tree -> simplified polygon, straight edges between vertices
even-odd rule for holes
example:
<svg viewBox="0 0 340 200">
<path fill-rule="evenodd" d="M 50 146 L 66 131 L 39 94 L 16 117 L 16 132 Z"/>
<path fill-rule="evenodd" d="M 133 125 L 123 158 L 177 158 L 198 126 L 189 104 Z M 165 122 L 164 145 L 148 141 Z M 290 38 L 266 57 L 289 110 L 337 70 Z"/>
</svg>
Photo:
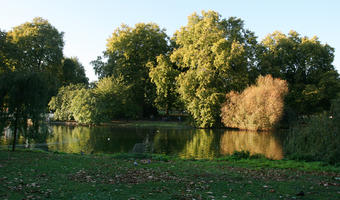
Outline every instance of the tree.
<svg viewBox="0 0 340 200">
<path fill-rule="evenodd" d="M 155 103 L 157 108 L 161 110 L 165 110 L 167 116 L 170 110 L 179 104 L 179 96 L 176 90 L 177 88 L 176 83 L 176 79 L 180 72 L 180 71 L 176 69 L 170 61 L 169 57 L 163 56 L 165 55 L 161 55 L 157 57 L 157 67 L 150 66 L 150 71 L 149 75 L 152 83 L 156 84 L 156 94 Z"/>
<path fill-rule="evenodd" d="M 335 98 L 335 96 L 340 90 L 338 81 L 339 77 L 332 64 L 334 57 L 334 49 L 327 44 L 321 44 L 317 37 L 310 38 L 306 37 L 301 37 L 296 31 L 290 31 L 288 35 L 276 31 L 265 38 L 259 46 L 258 51 L 258 64 L 253 73 L 262 75 L 271 74 L 275 77 L 282 78 L 288 82 L 290 91 L 286 99 L 287 105 L 300 114 L 310 114 L 324 110 L 329 110 L 331 100 Z M 325 85 L 328 85 L 327 90 Z"/>
<path fill-rule="evenodd" d="M 288 91 L 287 81 L 277 79 L 273 79 L 271 75 L 264 76 L 259 76 L 256 82 L 256 84 L 247 88 L 241 93 L 233 91 L 229 92 L 226 96 L 226 101 L 222 107 L 222 111 L 221 115 L 223 124 L 227 127 L 251 130 L 267 130 L 275 128 L 275 127 L 282 117 L 284 108 L 284 98 Z"/>
<path fill-rule="evenodd" d="M 15 53 L 16 62 L 13 70 L 24 72 L 44 72 L 48 76 L 46 84 L 49 90 L 49 96 L 53 96 L 57 91 L 61 84 L 59 79 L 61 72 L 61 62 L 63 58 L 63 48 L 64 44 L 63 37 L 63 32 L 60 32 L 46 20 L 38 17 L 31 22 L 27 22 L 15 27 L 9 31 L 7 35 L 10 42 L 15 45 L 18 50 L 16 54 Z"/>
<path fill-rule="evenodd" d="M 57 95 L 53 97 L 49 103 L 49 108 L 54 111 L 54 119 L 67 121 L 68 120 L 74 120 L 81 124 L 97 124 L 101 122 L 106 122 L 114 119 L 129 118 L 135 118 L 136 109 L 139 109 L 138 105 L 135 105 L 131 97 L 133 94 L 133 90 L 131 90 L 131 85 L 125 82 L 122 76 L 115 77 L 111 76 L 112 77 L 101 78 L 96 84 L 94 88 L 86 88 L 85 85 L 79 84 L 76 85 L 72 84 L 60 88 Z"/>
<path fill-rule="evenodd" d="M 15 67 L 15 58 L 18 52 L 16 51 L 18 50 L 15 45 L 10 42 L 9 37 L 8 37 L 6 32 L 0 30 L 0 74 L 6 72 L 14 71 Z"/>
<path fill-rule="evenodd" d="M 39 72 L 48 71 L 53 73 L 58 72 L 58 67 L 60 68 L 63 55 L 63 48 L 64 44 L 63 37 L 63 32 L 60 32 L 54 27 L 46 20 L 39 17 L 34 18 L 32 22 L 27 22 L 18 26 L 14 27 L 11 31 L 8 32 L 9 39 L 20 49 L 19 64 L 15 69 L 19 71 L 34 72 Z"/>
<path fill-rule="evenodd" d="M 56 96 L 53 96 L 48 104 L 50 110 L 54 111 L 54 119 L 57 120 L 70 120 L 74 119 L 74 115 L 73 113 L 75 109 L 73 108 L 72 110 L 72 102 L 75 98 L 77 95 L 78 91 L 84 88 L 86 86 L 79 84 L 69 84 L 71 85 L 61 87 L 58 92 Z"/>
<path fill-rule="evenodd" d="M 52 97 L 48 105 L 50 110 L 54 111 L 54 120 L 60 120 L 64 121 L 73 120 L 81 124 L 96 124 L 100 122 L 99 117 L 97 110 L 97 103 L 98 105 L 97 99 L 94 94 L 93 89 L 88 89 L 85 85 L 81 84 L 69 84 L 68 86 L 64 86 L 60 88 L 56 96 Z"/>
<path fill-rule="evenodd" d="M 134 92 L 132 99 L 141 111 L 138 115 L 148 116 L 155 111 L 154 107 L 152 106 L 155 96 L 155 86 L 150 82 L 149 73 L 149 69 L 146 65 L 150 62 L 154 64 L 156 63 L 156 56 L 169 52 L 168 39 L 164 29 L 160 29 L 158 25 L 151 23 L 147 24 L 143 23 L 136 24 L 133 28 L 123 24 L 120 28 L 116 29 L 110 38 L 108 39 L 107 48 L 104 53 L 104 57 L 108 58 L 107 62 L 103 62 L 100 57 L 95 61 L 92 62 L 96 73 L 101 78 L 111 76 L 117 77 L 122 76 L 125 82 L 132 83 L 131 87 Z"/>
<path fill-rule="evenodd" d="M 172 61 L 183 70 L 177 79 L 178 91 L 182 100 L 185 104 L 186 108 L 192 116 L 198 127 L 212 127 L 220 124 L 220 107 L 224 99 L 224 94 L 232 89 L 239 91 L 245 88 L 249 82 L 248 77 L 248 69 L 253 63 L 256 41 L 254 34 L 248 30 L 244 29 L 242 20 L 232 17 L 228 19 L 221 19 L 220 15 L 214 11 L 202 12 L 202 17 L 195 13 L 188 18 L 188 24 L 175 33 L 174 40 L 177 45 L 170 57 Z"/>
<path fill-rule="evenodd" d="M 112 76 L 103 78 L 98 82 L 93 90 L 93 92 L 97 100 L 95 105 L 101 122 L 106 121 L 110 121 L 114 119 L 118 119 L 125 118 L 127 119 L 132 118 L 137 118 L 136 113 L 139 113 L 138 109 L 140 108 L 132 99 L 134 92 L 132 89 L 132 85 L 127 83 L 122 76 Z"/>
<path fill-rule="evenodd" d="M 94 95 L 92 90 L 90 89 L 82 88 L 77 90 L 76 89 L 74 96 L 71 100 L 70 107 L 74 120 L 81 124 L 97 124 L 101 121 L 99 119 L 100 115 L 98 115 L 97 108 L 97 100 Z"/>
<path fill-rule="evenodd" d="M 62 63 L 62 71 L 60 80 L 61 80 L 63 85 L 74 84 L 83 84 L 88 85 L 88 79 L 86 76 L 84 66 L 79 62 L 78 58 L 74 57 L 75 58 L 65 58 Z"/>
<path fill-rule="evenodd" d="M 18 129 L 25 133 L 32 128 L 36 134 L 37 134 L 40 123 L 42 119 L 42 114 L 45 110 L 45 106 L 47 103 L 47 89 L 45 84 L 46 80 L 42 74 L 34 73 L 12 72 L 0 74 L 0 109 L 2 113 L 0 120 L 5 122 L 10 125 L 14 132 L 12 150 L 15 150 L 16 140 Z M 27 121 L 29 118 L 32 122 L 32 126 L 28 126 Z"/>
</svg>

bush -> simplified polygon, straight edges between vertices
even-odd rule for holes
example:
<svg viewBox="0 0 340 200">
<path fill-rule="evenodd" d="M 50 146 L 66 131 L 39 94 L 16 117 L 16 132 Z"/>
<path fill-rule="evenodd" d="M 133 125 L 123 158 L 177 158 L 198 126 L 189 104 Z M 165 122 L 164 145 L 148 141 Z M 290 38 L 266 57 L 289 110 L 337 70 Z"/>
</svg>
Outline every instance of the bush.
<svg viewBox="0 0 340 200">
<path fill-rule="evenodd" d="M 132 85 L 127 83 L 121 75 L 119 76 L 112 76 L 100 79 L 93 91 L 95 95 L 96 99 L 96 104 L 95 106 L 99 116 L 101 122 L 109 121 L 115 119 L 119 119 L 126 118 L 124 119 L 134 118 L 138 118 L 142 113 L 142 108 L 134 102 L 133 98 L 133 94 Z"/>
<path fill-rule="evenodd" d="M 131 85 L 127 84 L 123 79 L 122 76 L 114 77 L 109 77 L 103 78 L 97 82 L 95 88 L 86 88 L 85 85 L 78 84 L 76 85 L 72 84 L 60 88 L 57 95 L 53 97 L 49 103 L 49 108 L 54 111 L 54 120 L 61 120 L 65 121 L 74 119 L 77 122 L 83 124 L 97 124 L 101 122 L 106 122 L 115 119 L 122 119 L 137 118 L 142 113 L 142 109 L 138 105 L 133 102 Z"/>
<path fill-rule="evenodd" d="M 309 161 L 323 161 L 332 164 L 340 163 L 340 98 L 333 102 L 331 111 L 328 115 L 327 113 L 310 117 L 291 128 L 287 137 L 284 143 L 285 152 L 289 158 L 294 159 Z"/>
<path fill-rule="evenodd" d="M 73 119 L 79 123 L 84 124 L 91 124 L 98 123 L 98 116 L 96 110 L 96 100 L 93 93 L 91 89 L 86 89 L 85 85 L 79 84 L 75 85 L 71 84 L 60 88 L 57 95 L 50 100 L 49 105 L 50 110 L 54 110 L 54 120 L 63 120 L 61 121 L 73 120 Z"/>
<path fill-rule="evenodd" d="M 78 93 L 78 91 L 84 88 L 86 86 L 79 84 L 69 84 L 71 85 L 61 87 L 58 92 L 56 96 L 52 97 L 48 105 L 49 105 L 49 109 L 54 111 L 54 119 L 56 120 L 60 120 L 65 121 L 74 119 L 73 112 L 71 112 L 75 109 L 71 109 L 72 102 L 75 97 Z"/>
<path fill-rule="evenodd" d="M 264 76 L 266 77 L 261 76 L 257 78 L 256 84 L 247 88 L 241 93 L 232 91 L 226 95 L 226 101 L 222 107 L 221 111 L 222 121 L 226 127 L 243 129 L 254 130 L 266 130 L 273 129 L 277 123 L 281 118 L 283 114 L 284 102 L 284 97 L 288 91 L 288 87 L 286 81 L 278 79 L 274 79 L 271 75 Z"/>
</svg>

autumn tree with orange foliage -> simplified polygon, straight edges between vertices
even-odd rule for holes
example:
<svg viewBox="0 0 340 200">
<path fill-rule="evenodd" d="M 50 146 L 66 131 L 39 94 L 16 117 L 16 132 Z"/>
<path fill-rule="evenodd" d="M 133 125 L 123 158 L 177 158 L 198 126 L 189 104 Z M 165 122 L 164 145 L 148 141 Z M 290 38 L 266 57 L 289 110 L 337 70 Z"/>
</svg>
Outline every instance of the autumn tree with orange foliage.
<svg viewBox="0 0 340 200">
<path fill-rule="evenodd" d="M 284 108 L 284 98 L 288 91 L 288 83 L 284 80 L 274 78 L 270 75 L 264 76 L 259 76 L 256 81 L 256 85 L 253 85 L 247 88 L 241 93 L 231 91 L 226 96 L 226 101 L 223 105 L 221 110 L 222 122 L 226 127 L 253 130 L 272 130 L 282 117 Z"/>
</svg>

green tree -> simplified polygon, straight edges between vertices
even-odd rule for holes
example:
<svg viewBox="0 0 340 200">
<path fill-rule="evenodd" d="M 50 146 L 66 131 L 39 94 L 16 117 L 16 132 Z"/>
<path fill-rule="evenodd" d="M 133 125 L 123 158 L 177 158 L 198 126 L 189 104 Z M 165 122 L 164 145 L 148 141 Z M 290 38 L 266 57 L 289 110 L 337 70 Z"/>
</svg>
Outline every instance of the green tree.
<svg viewBox="0 0 340 200">
<path fill-rule="evenodd" d="M 64 86 L 60 88 L 56 96 L 52 97 L 48 105 L 50 110 L 54 111 L 54 120 L 60 120 L 64 121 L 73 120 L 81 124 L 95 124 L 100 122 L 99 117 L 97 113 L 97 100 L 93 91 L 93 89 L 87 89 L 85 85 L 81 84 L 69 84 L 68 86 Z"/>
<path fill-rule="evenodd" d="M 77 90 L 76 90 L 74 94 L 74 97 L 71 99 L 70 108 L 73 117 L 75 121 L 81 124 L 97 124 L 101 121 L 99 119 L 100 115 L 98 115 L 97 110 L 97 100 L 94 95 L 92 89 L 81 88 Z"/>
<path fill-rule="evenodd" d="M 154 65 L 156 62 L 156 56 L 169 52 L 168 39 L 164 29 L 160 29 L 159 26 L 153 23 L 138 23 L 133 28 L 123 24 L 120 28 L 116 29 L 110 38 L 108 39 L 107 48 L 103 56 L 109 59 L 107 62 L 103 62 L 100 58 L 92 62 L 96 73 L 101 78 L 111 76 L 116 76 L 114 77 L 123 76 L 125 82 L 130 83 L 134 94 L 132 98 L 136 105 L 138 105 L 141 112 L 137 114 L 140 115 L 147 116 L 156 110 L 152 107 L 155 96 L 155 86 L 150 82 L 149 73 L 149 69 L 146 65 L 150 62 Z"/>
<path fill-rule="evenodd" d="M 97 100 L 96 107 L 101 122 L 102 121 L 110 121 L 114 119 L 127 118 L 136 118 L 135 114 L 141 112 L 137 110 L 141 108 L 133 101 L 132 102 L 132 97 L 134 92 L 131 84 L 127 84 L 123 77 L 124 76 L 119 76 L 115 77 L 111 76 L 109 77 L 103 78 L 98 82 L 93 90 Z"/>
<path fill-rule="evenodd" d="M 179 96 L 176 89 L 177 89 L 176 80 L 177 76 L 179 75 L 180 71 L 176 69 L 170 61 L 169 57 L 162 55 L 157 57 L 157 67 L 150 66 L 150 71 L 149 75 L 152 83 L 156 84 L 156 96 L 155 101 L 156 107 L 160 110 L 165 110 L 167 116 L 171 109 L 179 105 Z"/>
<path fill-rule="evenodd" d="M 20 64 L 16 70 L 23 71 L 31 71 L 35 72 L 50 71 L 55 72 L 57 68 L 61 66 L 61 62 L 63 57 L 63 48 L 64 44 L 63 37 L 63 32 L 60 32 L 54 27 L 46 20 L 39 17 L 34 18 L 32 22 L 27 22 L 18 26 L 14 27 L 13 30 L 9 31 L 8 35 L 13 43 L 16 44 L 21 51 L 20 60 Z"/>
<path fill-rule="evenodd" d="M 48 85 L 49 91 L 49 97 L 55 94 L 60 86 L 60 80 L 57 78 L 60 77 L 62 60 L 63 58 L 63 48 L 64 44 L 63 37 L 63 32 L 60 32 L 46 20 L 39 17 L 32 19 L 32 22 L 27 22 L 15 27 L 9 31 L 7 35 L 10 42 L 15 45 L 18 50 L 16 56 L 16 64 L 14 69 L 15 71 L 30 72 L 46 72 L 49 77 L 48 78 L 45 84 Z"/>
<path fill-rule="evenodd" d="M 106 122 L 114 119 L 129 118 L 135 118 L 136 109 L 139 109 L 139 106 L 134 104 L 132 100 L 133 92 L 131 85 L 126 83 L 122 76 L 115 77 L 111 76 L 99 80 L 96 84 L 94 88 L 86 88 L 85 85 L 79 84 L 76 85 L 72 84 L 60 88 L 57 95 L 53 97 L 49 103 L 50 110 L 54 111 L 54 119 L 67 121 L 68 120 L 74 120 L 81 124 L 97 124 L 101 122 Z"/>
<path fill-rule="evenodd" d="M 74 84 L 79 84 L 77 83 L 88 85 L 88 79 L 86 76 L 84 66 L 79 62 L 78 58 L 74 57 L 75 58 L 65 58 L 62 63 L 62 67 L 61 80 L 63 85 L 67 85 L 71 83 Z"/>
<path fill-rule="evenodd" d="M 45 106 L 47 103 L 47 88 L 45 84 L 46 78 L 42 74 L 36 73 L 9 72 L 0 75 L 0 99 L 1 121 L 6 121 L 7 125 L 8 123 L 14 131 L 13 141 L 13 145 L 12 149 L 14 152 L 16 141 L 18 129 L 25 133 L 30 130 L 37 134 L 43 115 L 41 114 L 45 112 Z M 32 126 L 28 126 L 27 120 L 30 119 L 32 122 Z"/>
<path fill-rule="evenodd" d="M 199 127 L 212 127 L 220 124 L 220 107 L 224 99 L 224 94 L 232 89 L 239 91 L 245 88 L 249 82 L 248 77 L 248 69 L 253 63 L 255 52 L 256 38 L 252 32 L 243 28 L 243 21 L 239 19 L 232 17 L 228 19 L 221 19 L 220 15 L 214 11 L 202 12 L 202 17 L 195 13 L 188 18 L 188 24 L 175 33 L 174 40 L 177 46 L 172 53 L 170 57 L 172 62 L 179 66 L 183 71 L 177 79 L 178 91 L 187 109 Z"/>
<path fill-rule="evenodd" d="M 290 31 L 288 35 L 276 31 L 265 38 L 259 46 L 257 56 L 259 62 L 253 74 L 271 74 L 275 77 L 281 78 L 288 81 L 290 91 L 286 99 L 287 105 L 289 106 L 299 114 L 310 114 L 324 110 L 329 110 L 332 100 L 339 91 L 339 76 L 332 64 L 334 57 L 334 49 L 327 44 L 322 44 L 317 37 L 310 38 L 306 37 L 301 37 L 296 31 Z"/>
<path fill-rule="evenodd" d="M 74 115 L 73 114 L 74 109 L 75 108 L 71 109 L 72 102 L 75 98 L 75 96 L 77 96 L 78 91 L 84 88 L 86 86 L 79 84 L 75 85 L 73 84 L 69 84 L 71 85 L 61 87 L 58 92 L 56 96 L 53 96 L 48 104 L 50 110 L 54 111 L 54 119 L 57 120 L 61 120 L 65 121 L 74 119 Z"/>
<path fill-rule="evenodd" d="M 9 37 L 6 32 L 0 30 L 0 74 L 6 72 L 14 71 L 15 67 L 16 59 L 15 59 L 17 55 L 18 51 L 18 50 L 15 45 L 10 42 Z"/>
</svg>

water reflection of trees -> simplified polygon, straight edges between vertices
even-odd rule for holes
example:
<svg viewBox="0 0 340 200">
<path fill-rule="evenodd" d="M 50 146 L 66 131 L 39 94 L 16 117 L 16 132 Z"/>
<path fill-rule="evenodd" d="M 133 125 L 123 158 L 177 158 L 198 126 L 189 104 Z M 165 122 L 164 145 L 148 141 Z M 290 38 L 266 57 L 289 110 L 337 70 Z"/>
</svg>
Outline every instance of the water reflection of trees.
<svg viewBox="0 0 340 200">
<path fill-rule="evenodd" d="M 153 145 L 154 153 L 155 153 L 178 155 L 182 150 L 189 139 L 192 138 L 192 131 L 185 129 L 186 130 L 178 129 L 159 129 L 154 136 L 153 141 Z"/>
<path fill-rule="evenodd" d="M 218 150 L 219 146 L 217 138 L 219 134 L 212 130 L 198 129 L 188 129 L 184 130 L 178 129 L 180 130 L 162 130 L 155 135 L 154 140 L 154 147 L 155 153 L 159 153 L 172 154 L 177 155 L 183 158 L 209 159 L 218 156 Z"/>
<path fill-rule="evenodd" d="M 37 148 L 46 150 L 45 143 L 46 143 L 46 139 L 52 135 L 52 129 L 51 131 L 48 125 L 47 127 L 44 123 L 39 127 L 38 131 L 32 127 L 28 127 L 27 130 L 19 129 L 18 134 L 17 132 L 17 137 L 16 144 L 17 142 L 17 147 L 32 148 Z M 13 141 L 13 131 L 11 128 L 7 128 L 3 130 L 3 136 L 0 137 L 0 146 L 12 145 Z"/>
<path fill-rule="evenodd" d="M 152 137 L 152 136 L 155 131 L 151 129 L 140 129 L 132 128 L 110 127 L 95 127 L 91 129 L 91 141 L 93 142 L 95 153 L 122 153 L 131 152 L 133 148 L 136 143 L 143 143 L 148 134 Z"/>
<path fill-rule="evenodd" d="M 282 159 L 283 155 L 282 146 L 280 140 L 273 133 L 269 132 L 257 132 L 235 131 L 225 131 L 221 138 L 220 144 L 221 146 L 220 148 L 221 154 L 226 155 L 232 154 L 235 151 L 248 151 L 252 154 L 260 154 L 264 155 L 268 158 L 275 159 Z"/>
<path fill-rule="evenodd" d="M 216 135 L 217 134 L 214 134 L 213 130 L 209 130 L 199 129 L 200 130 L 196 130 L 192 137 L 186 144 L 184 148 L 180 154 L 179 153 L 180 157 L 187 158 L 207 159 L 211 159 L 215 157 L 217 157 L 218 151 L 217 152 L 218 146 L 218 144 L 215 139 Z"/>
<path fill-rule="evenodd" d="M 222 155 L 227 155 L 231 154 L 235 151 L 248 151 L 252 154 L 261 154 L 272 159 L 282 159 L 283 155 L 282 146 L 279 138 L 272 132 L 257 132 L 213 130 L 199 129 L 192 129 L 188 130 L 159 130 L 154 137 L 154 147 L 155 153 L 161 153 L 178 155 L 183 158 L 210 159 Z"/>
<path fill-rule="evenodd" d="M 82 127 L 80 126 L 78 127 L 58 126 L 54 126 L 52 127 L 53 131 L 53 136 L 48 138 L 47 139 L 48 149 L 51 151 L 59 151 L 69 153 L 78 153 L 80 152 L 89 153 L 94 150 L 93 149 L 93 145 L 91 144 L 90 135 L 90 129 L 87 127 Z"/>
<path fill-rule="evenodd" d="M 5 128 L 2 133 L 1 135 L 0 133 L 0 145 L 4 146 L 7 145 L 12 145 L 13 139 L 13 131 L 9 128 Z M 24 144 L 25 140 L 25 139 L 22 134 L 18 133 L 17 144 Z"/>
<path fill-rule="evenodd" d="M 108 127 L 84 127 L 80 126 L 76 127 L 64 126 L 50 126 L 48 132 L 53 133 L 48 135 L 47 139 L 41 138 L 30 141 L 31 147 L 38 143 L 45 143 L 41 140 L 46 140 L 48 150 L 53 151 L 58 151 L 70 153 L 78 153 L 82 152 L 87 153 L 107 153 L 130 152 L 136 143 L 143 143 L 148 136 L 153 147 L 153 153 L 161 153 L 169 155 L 177 155 L 183 158 L 209 159 L 223 155 L 231 154 L 235 151 L 248 151 L 252 154 L 261 154 L 273 159 L 281 159 L 283 155 L 282 147 L 280 138 L 275 134 L 268 132 L 264 132 L 226 131 L 222 130 L 190 129 L 170 129 L 130 128 Z M 0 145 L 8 145 L 12 141 L 10 129 L 3 135 L 7 137 L 0 138 Z M 25 144 L 27 140 L 22 135 L 19 139 L 19 144 Z"/>
<path fill-rule="evenodd" d="M 59 151 L 69 153 L 78 153 L 83 152 L 87 154 L 90 153 L 110 153 L 127 152 L 131 151 L 134 145 L 143 141 L 148 134 L 151 134 L 155 131 L 144 129 L 123 128 L 109 127 L 87 127 L 79 126 L 75 127 L 65 126 L 52 126 L 53 132 L 53 137 L 49 137 L 47 140 L 49 151 Z"/>
</svg>

